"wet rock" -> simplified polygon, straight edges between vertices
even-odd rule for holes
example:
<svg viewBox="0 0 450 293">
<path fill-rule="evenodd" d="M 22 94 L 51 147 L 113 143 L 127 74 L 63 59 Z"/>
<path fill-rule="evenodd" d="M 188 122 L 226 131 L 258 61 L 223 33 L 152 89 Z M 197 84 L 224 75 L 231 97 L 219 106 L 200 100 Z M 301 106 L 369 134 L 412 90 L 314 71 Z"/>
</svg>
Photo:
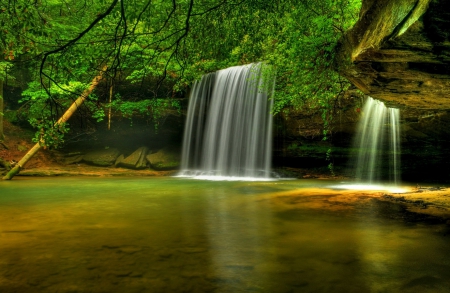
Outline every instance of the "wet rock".
<svg viewBox="0 0 450 293">
<path fill-rule="evenodd" d="M 177 150 L 170 148 L 164 148 L 155 153 L 150 154 L 146 157 L 148 161 L 151 165 L 151 167 L 157 170 L 167 170 L 174 169 L 178 168 L 178 167 L 180 163 L 180 152 Z"/>
<path fill-rule="evenodd" d="M 84 155 L 83 158 L 83 162 L 94 165 L 99 166 L 112 166 L 120 155 L 120 151 L 118 149 L 114 148 L 109 148 L 107 149 L 99 150 L 90 152 Z"/>
<path fill-rule="evenodd" d="M 133 169 L 143 169 L 147 167 L 147 161 L 146 157 L 148 152 L 148 148 L 146 147 L 140 147 L 130 155 L 127 157 L 115 163 L 116 166 L 128 168 Z"/>
</svg>

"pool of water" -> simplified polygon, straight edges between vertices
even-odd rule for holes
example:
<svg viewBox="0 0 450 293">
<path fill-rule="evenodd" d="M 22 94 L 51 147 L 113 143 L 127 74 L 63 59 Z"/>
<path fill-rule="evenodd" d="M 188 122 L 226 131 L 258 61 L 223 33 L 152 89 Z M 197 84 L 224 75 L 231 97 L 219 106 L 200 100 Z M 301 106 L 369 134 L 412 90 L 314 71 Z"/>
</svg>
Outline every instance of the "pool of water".
<svg viewBox="0 0 450 293">
<path fill-rule="evenodd" d="M 34 179 L 16 178 L 11 181 L 0 181 L 0 293 L 17 292 L 222 292 L 450 292 L 450 239 L 443 225 L 409 220 L 408 214 L 398 206 L 373 199 L 367 191 L 351 191 L 335 188 L 337 183 L 323 180 L 297 180 L 258 182 L 207 181 L 176 178 L 56 178 Z"/>
</svg>

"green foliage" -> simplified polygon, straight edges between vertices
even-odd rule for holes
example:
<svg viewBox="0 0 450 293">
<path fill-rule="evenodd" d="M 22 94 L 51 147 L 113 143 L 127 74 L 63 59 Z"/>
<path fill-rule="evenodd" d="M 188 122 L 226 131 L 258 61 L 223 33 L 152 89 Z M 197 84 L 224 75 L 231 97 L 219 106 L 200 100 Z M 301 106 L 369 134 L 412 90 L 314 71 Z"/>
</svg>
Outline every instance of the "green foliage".
<svg viewBox="0 0 450 293">
<path fill-rule="evenodd" d="M 40 0 L 14 0 L 0 3 L 0 53 L 5 63 L 28 62 L 34 81 L 24 93 L 25 110 L 34 126 L 40 131 L 47 128 L 81 91 L 104 64 L 108 65 L 108 71 L 105 75 L 109 83 L 125 80 L 136 85 L 141 85 L 144 90 L 142 96 L 127 95 L 119 89 L 120 96 L 111 103 L 112 109 L 131 119 L 133 115 L 147 116 L 159 123 L 168 110 L 179 110 L 178 102 L 171 98 L 179 92 L 187 92 L 192 82 L 206 73 L 231 66 L 263 61 L 271 66 L 267 74 L 276 73 L 276 93 L 274 97 L 274 114 L 294 108 L 304 108 L 321 111 L 325 126 L 324 138 L 328 135 L 335 100 L 350 84 L 337 75 L 334 70 L 335 48 L 340 37 L 357 20 L 361 0 L 278 0 L 274 1 L 260 0 L 243 1 L 239 0 L 154 1 Z M 107 97 L 97 93 L 99 97 L 91 96 L 86 105 L 93 118 L 100 122 L 104 117 Z"/>
<path fill-rule="evenodd" d="M 33 142 L 37 143 L 39 142 L 41 146 L 46 147 L 50 147 L 57 148 L 61 146 L 64 142 L 64 134 L 68 132 L 69 130 L 67 123 L 62 123 L 58 124 L 58 128 L 54 126 L 57 121 L 51 120 L 43 120 L 34 118 L 30 118 L 29 123 L 41 131 L 36 132 L 34 139 L 33 137 Z"/>
<path fill-rule="evenodd" d="M 4 61 L 0 61 L 0 80 L 4 81 L 7 77 L 11 79 L 12 77 L 7 73 L 12 69 L 13 65 L 13 64 Z"/>
<path fill-rule="evenodd" d="M 192 26 L 193 33 L 186 43 L 189 59 L 186 78 L 197 78 L 195 73 L 202 73 L 207 70 L 213 71 L 228 66 L 264 61 L 272 66 L 277 75 L 273 114 L 292 109 L 310 109 L 315 112 L 320 111 L 324 122 L 324 139 L 329 135 L 329 126 L 333 118 L 332 114 L 336 98 L 349 88 L 350 83 L 338 75 L 335 70 L 336 46 L 340 37 L 356 22 L 361 5 L 361 0 L 329 0 L 269 1 L 255 0 L 242 3 L 238 9 L 226 9 L 215 11 L 210 15 L 198 19 Z"/>
<path fill-rule="evenodd" d="M 22 94 L 23 98 L 19 101 L 26 104 L 21 109 L 19 116 L 27 118 L 31 126 L 37 130 L 33 141 L 41 143 L 43 146 L 56 148 L 62 145 L 64 136 L 70 129 L 67 123 L 62 123 L 55 127 L 57 120 L 53 117 L 58 117 L 72 104 L 74 100 L 87 86 L 79 82 L 70 82 L 64 85 L 50 87 L 47 92 L 38 82 L 31 82 L 29 86 Z M 91 107 L 90 111 L 95 112 L 95 103 L 89 102 L 84 105 Z M 95 100 L 95 95 L 92 99 Z"/>
<path fill-rule="evenodd" d="M 332 100 L 340 93 L 348 88 L 349 83 L 341 78 L 334 70 L 335 48 L 339 39 L 346 30 L 356 21 L 359 9 L 359 1 L 302 1 L 300 5 L 293 7 L 284 14 L 281 35 L 274 35 L 266 46 L 271 49 L 272 53 L 268 54 L 268 60 L 277 66 L 279 74 L 277 81 L 277 87 L 274 112 L 277 113 L 287 106 L 315 108 L 319 107 L 323 112 L 322 117 L 326 123 L 328 119 L 328 112 L 333 106 Z"/>
<path fill-rule="evenodd" d="M 117 94 L 115 100 L 111 104 L 111 109 L 115 111 L 120 112 L 122 116 L 131 120 L 135 116 L 148 117 L 152 119 L 155 123 L 155 127 L 157 127 L 163 118 L 166 117 L 168 111 L 174 110 L 180 113 L 181 109 L 180 104 L 178 100 L 168 99 L 148 99 L 137 101 L 125 101 L 121 100 L 120 96 Z"/>
</svg>

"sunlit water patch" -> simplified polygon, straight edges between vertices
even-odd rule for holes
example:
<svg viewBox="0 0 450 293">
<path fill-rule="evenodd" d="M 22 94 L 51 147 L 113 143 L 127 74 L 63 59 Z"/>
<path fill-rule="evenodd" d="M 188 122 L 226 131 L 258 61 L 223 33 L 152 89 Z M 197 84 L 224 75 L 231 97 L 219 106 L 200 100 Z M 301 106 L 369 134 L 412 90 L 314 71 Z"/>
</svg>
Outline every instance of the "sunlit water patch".
<svg viewBox="0 0 450 293">
<path fill-rule="evenodd" d="M 255 182 L 187 180 L 178 178 L 67 178 L 19 179 L 0 183 L 0 293 L 19 292 L 226 292 L 448 292 L 450 267 L 448 237 L 441 226 L 406 222 L 395 205 L 371 199 L 368 192 L 331 189 L 332 181 L 320 180 L 302 180 Z"/>
<path fill-rule="evenodd" d="M 404 193 L 412 190 L 410 189 L 412 188 L 396 186 L 379 184 L 371 184 L 351 183 L 342 183 L 340 184 L 328 186 L 331 188 L 338 189 L 353 190 L 368 191 L 383 191 L 393 193 Z"/>
</svg>

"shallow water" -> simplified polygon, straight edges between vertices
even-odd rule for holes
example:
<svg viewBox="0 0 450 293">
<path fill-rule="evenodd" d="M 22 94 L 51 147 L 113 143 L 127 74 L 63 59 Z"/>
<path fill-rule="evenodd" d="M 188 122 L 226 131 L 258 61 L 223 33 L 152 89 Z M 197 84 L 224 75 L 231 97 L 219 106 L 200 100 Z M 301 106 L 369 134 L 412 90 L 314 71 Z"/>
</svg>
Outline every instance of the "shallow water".
<svg viewBox="0 0 450 293">
<path fill-rule="evenodd" d="M 20 178 L 0 183 L 0 292 L 252 292 L 450 292 L 450 239 L 443 226 L 408 220 L 408 215 L 398 206 L 377 201 L 364 192 L 339 190 L 327 187 L 337 183 L 320 180 L 300 180 L 257 182 L 225 182 L 192 180 L 176 178 L 59 178 L 29 179 Z"/>
</svg>

